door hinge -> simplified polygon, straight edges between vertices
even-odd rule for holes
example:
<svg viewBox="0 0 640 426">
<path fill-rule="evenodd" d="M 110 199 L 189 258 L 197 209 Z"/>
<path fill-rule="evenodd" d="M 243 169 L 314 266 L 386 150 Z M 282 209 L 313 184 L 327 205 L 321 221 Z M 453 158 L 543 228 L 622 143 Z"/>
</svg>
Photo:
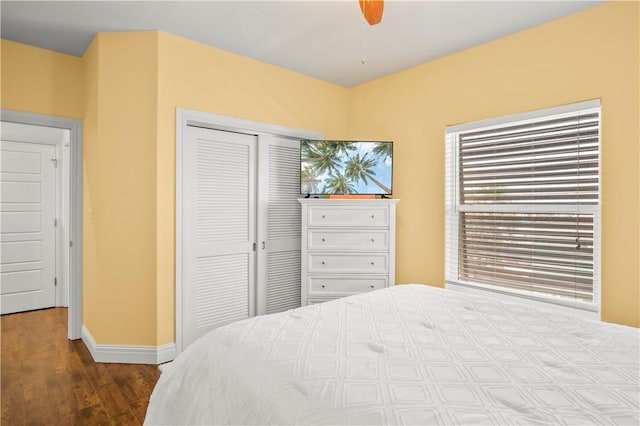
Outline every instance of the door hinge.
<svg viewBox="0 0 640 426">
<path fill-rule="evenodd" d="M 73 242 L 71 241 L 69 241 L 69 247 L 73 247 Z"/>
<path fill-rule="evenodd" d="M 256 245 L 255 241 L 252 245 L 252 248 L 255 253 L 256 250 Z"/>
<path fill-rule="evenodd" d="M 57 218 L 54 218 L 54 227 L 57 227 Z"/>
<path fill-rule="evenodd" d="M 54 168 L 57 168 L 58 163 L 58 159 L 54 158 L 50 160 L 53 162 Z"/>
<path fill-rule="evenodd" d="M 57 286 L 57 278 L 54 278 L 54 286 Z"/>
</svg>

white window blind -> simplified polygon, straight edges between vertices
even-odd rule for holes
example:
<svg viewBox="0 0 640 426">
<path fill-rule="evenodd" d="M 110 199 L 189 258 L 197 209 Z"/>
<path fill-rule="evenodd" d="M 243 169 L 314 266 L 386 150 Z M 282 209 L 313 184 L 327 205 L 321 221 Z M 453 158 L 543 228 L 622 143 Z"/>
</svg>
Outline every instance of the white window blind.
<svg viewBox="0 0 640 426">
<path fill-rule="evenodd" d="M 486 288 L 597 311 L 599 302 L 599 147 L 600 107 L 594 101 L 522 115 L 502 118 L 493 122 L 472 123 L 447 129 L 446 226 L 446 280 L 453 283 Z"/>
</svg>

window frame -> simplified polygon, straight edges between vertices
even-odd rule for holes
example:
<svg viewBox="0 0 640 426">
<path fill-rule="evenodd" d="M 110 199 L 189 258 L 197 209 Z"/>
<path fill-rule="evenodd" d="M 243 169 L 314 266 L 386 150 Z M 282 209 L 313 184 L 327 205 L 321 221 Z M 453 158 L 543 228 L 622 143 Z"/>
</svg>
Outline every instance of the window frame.
<svg viewBox="0 0 640 426">
<path fill-rule="evenodd" d="M 554 306 L 578 309 L 582 313 L 592 316 L 600 314 L 601 292 L 601 215 L 602 183 L 601 174 L 602 120 L 600 99 L 588 101 L 462 124 L 447 127 L 445 131 L 445 287 L 458 290 L 487 293 L 513 300 L 535 302 L 542 302 L 547 306 Z M 531 123 L 541 120 L 564 116 L 574 115 L 579 112 L 598 112 L 598 183 L 598 202 L 594 204 L 583 204 L 579 202 L 572 204 L 462 204 L 460 195 L 459 144 L 459 135 L 464 132 L 479 131 L 500 127 Z M 591 303 L 582 301 L 479 283 L 464 282 L 458 279 L 458 249 L 460 212 L 503 212 L 526 213 L 576 213 L 593 215 L 593 299 Z"/>
</svg>

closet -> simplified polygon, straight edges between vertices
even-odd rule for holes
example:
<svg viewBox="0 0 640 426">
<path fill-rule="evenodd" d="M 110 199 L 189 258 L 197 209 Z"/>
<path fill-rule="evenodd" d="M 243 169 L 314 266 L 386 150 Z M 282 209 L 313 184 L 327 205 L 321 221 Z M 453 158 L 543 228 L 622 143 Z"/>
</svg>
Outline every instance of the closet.
<svg viewBox="0 0 640 426">
<path fill-rule="evenodd" d="M 177 177 L 181 180 L 177 196 L 179 231 L 177 237 L 177 277 L 176 310 L 179 340 L 183 349 L 199 337 L 214 328 L 256 315 L 278 312 L 300 306 L 301 209 L 297 199 L 299 195 L 299 138 L 289 138 L 267 134 L 247 134 L 186 125 L 183 130 L 178 155 Z"/>
</svg>

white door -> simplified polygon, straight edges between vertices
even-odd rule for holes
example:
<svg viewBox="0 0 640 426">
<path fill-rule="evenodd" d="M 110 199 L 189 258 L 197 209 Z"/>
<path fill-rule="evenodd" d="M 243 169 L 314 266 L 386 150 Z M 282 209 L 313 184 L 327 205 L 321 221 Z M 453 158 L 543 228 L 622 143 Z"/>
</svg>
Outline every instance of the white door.
<svg viewBox="0 0 640 426">
<path fill-rule="evenodd" d="M 259 174 L 258 183 L 259 205 L 258 209 L 259 231 L 258 269 L 257 314 L 268 314 L 300 307 L 301 297 L 301 205 L 297 200 L 300 196 L 300 160 L 299 141 L 275 136 L 260 136 L 258 147 L 259 153 Z"/>
<path fill-rule="evenodd" d="M 1 313 L 5 314 L 55 306 L 55 230 L 56 190 L 54 162 L 56 146 L 32 143 L 12 142 L 2 140 L 0 144 L 0 192 L 0 273 Z"/>
<path fill-rule="evenodd" d="M 182 162 L 183 178 L 183 230 L 182 316 L 183 349 L 211 329 L 254 315 L 255 260 L 256 210 L 255 200 L 256 136 L 199 128 L 189 126 L 185 133 Z"/>
</svg>

